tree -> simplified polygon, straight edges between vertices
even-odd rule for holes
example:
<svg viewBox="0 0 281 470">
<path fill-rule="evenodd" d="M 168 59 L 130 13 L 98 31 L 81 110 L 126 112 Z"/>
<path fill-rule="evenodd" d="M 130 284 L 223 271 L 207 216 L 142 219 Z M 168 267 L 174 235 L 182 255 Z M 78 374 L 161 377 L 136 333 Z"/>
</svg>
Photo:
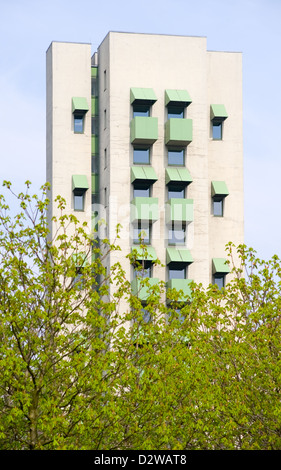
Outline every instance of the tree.
<svg viewBox="0 0 281 470">
<path fill-rule="evenodd" d="M 46 217 L 48 185 L 44 185 L 42 197 L 29 194 L 29 181 L 25 193 L 14 195 L 10 182 L 4 182 L 19 204 L 19 212 L 14 218 L 2 195 L 0 201 L 0 449 L 118 449 L 281 449 L 280 386 L 280 302 L 281 264 L 276 255 L 267 263 L 257 258 L 254 251 L 243 246 L 235 247 L 230 243 L 227 248 L 234 279 L 223 289 L 193 284 L 191 298 L 179 304 L 177 292 L 170 291 L 168 304 L 162 302 L 164 285 L 152 286 L 145 309 L 150 313 L 150 322 L 144 321 L 142 301 L 131 293 L 130 284 L 121 265 L 116 264 L 108 274 L 103 267 L 103 257 L 106 252 L 119 249 L 117 244 L 98 239 L 72 215 L 66 215 L 63 198 L 57 200 L 61 212 L 56 221 L 58 231 L 50 241 Z M 117 287 L 114 297 L 108 298 L 108 285 L 112 281 Z M 234 251 L 239 253 L 241 266 L 234 265 L 231 258 Z M 119 301 L 125 298 L 129 307 L 120 313 Z M 140 281 L 145 285 L 148 281 L 144 278 Z"/>
</svg>

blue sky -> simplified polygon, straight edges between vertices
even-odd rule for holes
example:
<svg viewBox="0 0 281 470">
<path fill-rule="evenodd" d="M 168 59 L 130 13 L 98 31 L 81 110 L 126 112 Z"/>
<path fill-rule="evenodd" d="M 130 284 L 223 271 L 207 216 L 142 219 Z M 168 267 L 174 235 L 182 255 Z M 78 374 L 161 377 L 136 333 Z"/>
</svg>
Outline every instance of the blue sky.
<svg viewBox="0 0 281 470">
<path fill-rule="evenodd" d="M 281 256 L 281 219 L 280 215 L 281 193 L 281 150 L 280 146 L 281 72 L 280 50 L 281 44 L 281 0 L 143 0 L 139 3 L 126 0 L 82 0 L 78 1 L 68 0 L 0 0 L 1 13 L 0 18 L 0 82 L 2 111 L 0 115 L 1 166 L 0 181 L 10 179 L 16 189 L 22 189 L 25 179 L 31 180 L 35 190 L 45 182 L 45 53 L 51 41 L 91 42 L 93 53 L 109 30 L 118 31 L 203 36 L 207 37 L 207 49 L 243 52 L 244 169 L 245 205 L 245 243 L 255 249 L 261 258 L 268 259 L 274 254 Z"/>
</svg>

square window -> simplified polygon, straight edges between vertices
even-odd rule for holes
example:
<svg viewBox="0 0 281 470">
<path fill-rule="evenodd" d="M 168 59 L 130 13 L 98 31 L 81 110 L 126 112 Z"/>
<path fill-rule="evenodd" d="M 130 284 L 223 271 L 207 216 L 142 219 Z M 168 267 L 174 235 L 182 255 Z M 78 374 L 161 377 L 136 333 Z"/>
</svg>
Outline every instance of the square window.
<svg viewBox="0 0 281 470">
<path fill-rule="evenodd" d="M 168 199 L 175 198 L 184 199 L 185 197 L 185 187 L 184 187 L 180 185 L 169 185 L 168 188 Z"/>
<path fill-rule="evenodd" d="M 133 159 L 133 163 L 136 164 L 150 164 L 150 149 L 148 148 L 140 148 L 136 147 L 134 148 Z"/>
<path fill-rule="evenodd" d="M 212 136 L 213 140 L 222 140 L 222 122 L 213 121 L 212 126 Z"/>
<path fill-rule="evenodd" d="M 167 107 L 168 115 L 168 119 L 173 118 L 184 118 L 184 107 L 182 106 L 175 106 L 171 105 Z"/>
<path fill-rule="evenodd" d="M 225 275 L 223 274 L 216 273 L 213 277 L 213 284 L 216 284 L 220 290 L 221 289 L 225 286 Z"/>
<path fill-rule="evenodd" d="M 140 242 L 145 243 L 143 244 L 150 245 L 151 243 L 151 227 L 148 225 L 144 226 L 141 224 L 136 225 L 138 226 L 133 227 L 133 243 L 136 244 L 140 244 Z"/>
<path fill-rule="evenodd" d="M 174 228 L 169 229 L 168 236 L 168 244 L 171 245 L 184 245 L 185 243 L 186 232 L 184 227 L 180 228 L 176 228 L 172 227 Z"/>
<path fill-rule="evenodd" d="M 223 217 L 224 202 L 224 198 L 221 196 L 217 196 L 213 197 L 213 215 L 217 217 Z"/>
<path fill-rule="evenodd" d="M 151 195 L 151 185 L 147 183 L 135 183 L 133 193 L 134 197 L 150 197 Z"/>
<path fill-rule="evenodd" d="M 186 279 L 186 268 L 184 267 L 169 266 L 169 280 L 174 279 Z"/>
<path fill-rule="evenodd" d="M 80 134 L 84 132 L 84 115 L 82 114 L 74 114 L 74 133 L 80 133 Z"/>
<path fill-rule="evenodd" d="M 134 104 L 133 107 L 133 117 L 140 116 L 149 117 L 150 115 L 150 105 L 144 104 Z"/>
<path fill-rule="evenodd" d="M 151 278 L 152 276 L 152 264 L 150 263 L 143 263 L 140 261 L 137 267 L 134 267 L 134 278 Z"/>
<path fill-rule="evenodd" d="M 184 149 L 169 149 L 168 152 L 168 165 L 183 166 L 184 166 L 185 162 L 183 161 L 185 160 Z"/>
</svg>

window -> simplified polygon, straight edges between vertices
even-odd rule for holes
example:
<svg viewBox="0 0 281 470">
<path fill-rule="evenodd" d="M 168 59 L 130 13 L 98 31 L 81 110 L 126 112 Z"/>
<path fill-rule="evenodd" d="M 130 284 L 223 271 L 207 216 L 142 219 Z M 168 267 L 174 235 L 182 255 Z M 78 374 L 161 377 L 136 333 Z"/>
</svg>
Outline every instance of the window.
<svg viewBox="0 0 281 470">
<path fill-rule="evenodd" d="M 148 323 L 152 321 L 152 316 L 151 314 L 147 309 L 143 308 L 141 309 L 142 315 L 142 316 L 144 323 Z"/>
<path fill-rule="evenodd" d="M 133 243 L 136 244 L 140 244 L 140 242 L 143 242 L 145 244 L 149 245 L 151 242 L 151 226 L 149 225 L 144 225 L 140 223 L 138 225 L 133 227 Z"/>
<path fill-rule="evenodd" d="M 224 105 L 222 104 L 211 104 L 210 113 L 211 122 L 212 128 L 212 138 L 215 140 L 222 140 L 223 132 L 223 123 L 228 116 Z"/>
<path fill-rule="evenodd" d="M 84 114 L 75 113 L 74 116 L 74 132 L 77 133 L 81 133 L 81 135 L 84 131 Z"/>
<path fill-rule="evenodd" d="M 213 121 L 212 124 L 212 136 L 213 140 L 222 140 L 222 128 L 223 124 L 220 120 L 220 122 L 216 121 Z"/>
<path fill-rule="evenodd" d="M 172 279 L 186 279 L 186 267 L 182 267 L 182 266 L 177 267 L 176 265 L 170 265 L 169 268 L 169 280 Z"/>
<path fill-rule="evenodd" d="M 104 111 L 104 129 L 106 129 L 107 125 L 107 113 L 105 109 Z"/>
<path fill-rule="evenodd" d="M 77 211 L 84 211 L 84 205 L 85 191 L 81 189 L 76 189 L 73 191 L 74 195 L 74 210 Z"/>
<path fill-rule="evenodd" d="M 184 166 L 184 149 L 168 149 L 168 165 Z"/>
<path fill-rule="evenodd" d="M 98 174 L 99 172 L 99 159 L 98 155 L 94 155 L 94 153 L 91 157 L 91 172 L 94 174 Z"/>
<path fill-rule="evenodd" d="M 142 265 L 141 262 L 137 265 L 139 266 L 134 267 L 134 278 L 151 278 L 152 276 L 152 264 L 147 262 Z"/>
<path fill-rule="evenodd" d="M 107 86 L 107 74 L 105 69 L 104 71 L 104 92 L 106 90 Z"/>
<path fill-rule="evenodd" d="M 78 290 L 82 290 L 84 286 L 83 272 L 83 268 L 81 267 L 77 267 L 76 270 L 76 274 L 73 280 L 73 283 L 76 289 Z"/>
<path fill-rule="evenodd" d="M 107 150 L 105 147 L 104 152 L 104 169 L 108 168 L 107 167 L 108 162 L 107 161 Z"/>
<path fill-rule="evenodd" d="M 220 290 L 221 289 L 225 286 L 225 274 L 217 273 L 213 275 L 213 284 L 216 284 Z"/>
<path fill-rule="evenodd" d="M 184 118 L 184 107 L 182 106 L 178 106 L 168 105 L 167 109 L 168 113 L 168 119 L 173 118 Z"/>
<path fill-rule="evenodd" d="M 149 164 L 150 162 L 150 149 L 148 148 L 136 147 L 134 148 L 133 159 L 133 163 L 136 164 Z"/>
<path fill-rule="evenodd" d="M 133 193 L 134 197 L 150 197 L 151 195 L 151 185 L 147 183 L 146 183 L 136 182 L 138 183 L 134 183 L 134 188 Z"/>
<path fill-rule="evenodd" d="M 223 217 L 224 201 L 224 197 L 222 196 L 214 196 L 213 199 L 213 215 L 217 217 Z"/>
<path fill-rule="evenodd" d="M 178 198 L 182 199 L 185 198 L 185 194 L 186 190 L 185 191 L 185 186 L 177 185 L 169 185 L 168 188 L 168 199 L 174 198 Z"/>
<path fill-rule="evenodd" d="M 91 95 L 95 97 L 98 96 L 98 82 L 97 77 L 92 77 L 91 80 Z"/>
<path fill-rule="evenodd" d="M 91 119 L 91 133 L 95 135 L 98 135 L 99 131 L 98 130 L 98 122 L 99 124 L 98 116 L 92 116 Z"/>
<path fill-rule="evenodd" d="M 185 240 L 186 234 L 185 227 L 180 227 L 182 228 L 177 227 L 173 227 L 169 229 L 168 236 L 168 244 L 171 245 L 183 245 L 185 244 Z"/>
<path fill-rule="evenodd" d="M 133 107 L 133 117 L 140 116 L 149 117 L 150 115 L 150 105 L 146 104 L 134 104 Z"/>
</svg>

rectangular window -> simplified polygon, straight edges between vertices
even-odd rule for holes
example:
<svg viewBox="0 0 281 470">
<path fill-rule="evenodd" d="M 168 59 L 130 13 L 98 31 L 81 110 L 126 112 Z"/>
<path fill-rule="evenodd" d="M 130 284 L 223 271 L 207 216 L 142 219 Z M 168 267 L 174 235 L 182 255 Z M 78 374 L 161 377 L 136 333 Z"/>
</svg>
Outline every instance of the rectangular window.
<svg viewBox="0 0 281 470">
<path fill-rule="evenodd" d="M 143 321 L 144 323 L 148 323 L 152 321 L 152 316 L 150 312 L 148 310 L 144 308 L 142 308 L 142 315 Z"/>
<path fill-rule="evenodd" d="M 76 275 L 73 280 L 73 283 L 76 289 L 78 290 L 82 290 L 84 286 L 83 272 L 83 268 L 79 267 L 77 267 L 76 270 Z"/>
<path fill-rule="evenodd" d="M 91 80 L 91 95 L 95 97 L 98 96 L 98 82 L 97 77 L 92 77 Z"/>
<path fill-rule="evenodd" d="M 213 215 L 217 217 L 223 217 L 224 201 L 224 197 L 220 196 L 214 196 L 213 199 Z"/>
<path fill-rule="evenodd" d="M 140 148 L 136 147 L 134 148 L 133 159 L 133 163 L 136 164 L 150 164 L 150 149 L 148 148 Z"/>
<path fill-rule="evenodd" d="M 91 119 L 91 133 L 94 135 L 98 135 L 99 131 L 98 127 L 99 121 L 98 116 L 92 116 Z"/>
<path fill-rule="evenodd" d="M 220 274 L 218 273 L 213 276 L 213 284 L 215 284 L 220 288 L 218 289 L 222 289 L 225 285 L 225 276 L 224 274 Z"/>
<path fill-rule="evenodd" d="M 185 162 L 183 161 L 185 160 L 184 155 L 184 149 L 169 149 L 168 152 L 168 165 L 183 166 L 184 166 Z"/>
<path fill-rule="evenodd" d="M 150 115 L 150 105 L 144 104 L 134 104 L 133 107 L 133 117 L 140 116 L 149 117 Z"/>
<path fill-rule="evenodd" d="M 168 119 L 173 118 L 184 118 L 184 107 L 182 106 L 178 106 L 168 105 L 167 109 L 168 113 Z"/>
<path fill-rule="evenodd" d="M 176 228 L 174 227 L 170 229 L 169 228 L 168 237 L 168 244 L 171 245 L 183 245 L 185 244 L 185 240 L 186 234 L 185 227 L 180 228 Z"/>
<path fill-rule="evenodd" d="M 169 280 L 174 279 L 186 279 L 186 268 L 184 267 L 169 267 Z"/>
<path fill-rule="evenodd" d="M 150 245 L 151 243 L 151 227 L 148 225 L 144 226 L 141 224 L 136 225 L 138 226 L 133 227 L 133 243 L 136 244 L 140 244 L 141 242 L 147 245 Z"/>
<path fill-rule="evenodd" d="M 84 131 L 84 114 L 76 114 L 75 112 L 74 117 L 74 132 L 82 134 Z"/>
<path fill-rule="evenodd" d="M 74 192 L 74 210 L 77 211 L 84 211 L 84 206 L 85 190 L 77 190 L 77 188 Z"/>
<path fill-rule="evenodd" d="M 92 155 L 91 158 L 91 173 L 96 174 L 100 173 L 99 172 L 99 159 L 98 155 Z"/>
<path fill-rule="evenodd" d="M 135 183 L 133 193 L 134 197 L 150 197 L 151 195 L 151 185 L 146 183 Z"/>
<path fill-rule="evenodd" d="M 107 86 L 107 74 L 105 69 L 104 71 L 104 92 L 106 90 Z"/>
<path fill-rule="evenodd" d="M 104 129 L 106 129 L 107 125 L 107 113 L 105 108 L 104 113 Z"/>
<path fill-rule="evenodd" d="M 175 198 L 183 199 L 187 196 L 185 196 L 186 188 L 182 186 L 173 185 L 169 185 L 168 188 L 168 199 Z"/>
<path fill-rule="evenodd" d="M 212 136 L 213 140 L 222 140 L 222 128 L 223 124 L 224 123 L 220 122 L 213 121 L 212 124 Z"/>
</svg>

